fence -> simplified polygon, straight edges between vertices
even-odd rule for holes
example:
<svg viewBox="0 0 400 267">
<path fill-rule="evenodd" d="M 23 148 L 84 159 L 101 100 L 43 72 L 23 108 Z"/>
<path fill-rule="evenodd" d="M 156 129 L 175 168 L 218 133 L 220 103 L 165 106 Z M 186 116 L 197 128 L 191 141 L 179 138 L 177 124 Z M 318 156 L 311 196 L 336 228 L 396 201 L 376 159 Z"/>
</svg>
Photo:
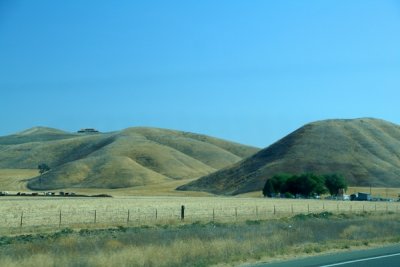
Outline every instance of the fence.
<svg viewBox="0 0 400 267">
<path fill-rule="evenodd" d="M 200 221 L 201 222 L 230 222 L 250 220 L 259 220 L 298 214 L 317 213 L 326 211 L 337 213 L 385 212 L 399 212 L 399 207 L 400 203 L 364 202 L 351 202 L 349 203 L 330 201 L 328 202 L 318 202 L 307 204 L 286 203 L 277 205 L 261 205 L 252 207 L 246 206 L 227 206 L 225 205 L 203 208 L 187 206 L 182 205 L 175 208 L 155 207 L 114 209 L 48 210 L 38 210 L 18 211 L 8 212 L 0 215 L 0 231 L 18 230 L 23 231 L 42 227 L 53 228 L 78 227 L 132 226 L 164 224 L 170 224 L 183 221 L 188 223 Z"/>
</svg>

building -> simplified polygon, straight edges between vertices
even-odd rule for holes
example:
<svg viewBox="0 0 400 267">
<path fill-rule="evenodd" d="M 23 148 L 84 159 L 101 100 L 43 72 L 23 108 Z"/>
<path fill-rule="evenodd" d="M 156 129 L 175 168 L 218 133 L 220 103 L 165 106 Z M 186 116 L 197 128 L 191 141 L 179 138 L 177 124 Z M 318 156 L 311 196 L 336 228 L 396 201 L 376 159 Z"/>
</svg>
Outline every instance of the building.
<svg viewBox="0 0 400 267">
<path fill-rule="evenodd" d="M 85 128 L 81 129 L 78 131 L 76 132 L 81 133 L 99 133 L 99 131 L 93 128 Z"/>
<path fill-rule="evenodd" d="M 350 195 L 350 200 L 355 201 L 353 200 L 358 201 L 371 201 L 372 199 L 370 194 L 366 193 L 359 193 L 361 192 Z"/>
</svg>

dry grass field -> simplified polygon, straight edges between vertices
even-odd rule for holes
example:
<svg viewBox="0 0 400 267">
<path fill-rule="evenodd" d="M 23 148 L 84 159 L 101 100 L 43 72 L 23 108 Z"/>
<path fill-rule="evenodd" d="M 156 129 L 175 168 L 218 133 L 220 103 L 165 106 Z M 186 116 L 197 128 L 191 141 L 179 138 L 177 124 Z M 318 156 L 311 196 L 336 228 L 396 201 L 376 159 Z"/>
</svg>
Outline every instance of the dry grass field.
<svg viewBox="0 0 400 267">
<path fill-rule="evenodd" d="M 399 202 L 356 202 L 344 201 L 310 200 L 264 199 L 260 192 L 249 193 L 233 197 L 221 197 L 202 192 L 178 191 L 174 189 L 184 181 L 173 181 L 155 185 L 120 189 L 87 189 L 67 188 L 62 191 L 88 195 L 109 194 L 114 198 L 54 197 L 0 197 L 0 232 L 6 232 L 12 229 L 21 232 L 31 232 L 38 231 L 38 228 L 55 229 L 62 227 L 93 227 L 97 228 L 120 225 L 150 225 L 180 222 L 181 205 L 185 205 L 185 222 L 189 223 L 198 221 L 207 222 L 212 221 L 227 222 L 275 218 L 300 213 L 316 213 L 326 211 L 356 213 L 365 211 L 378 212 L 399 212 Z M 14 193 L 19 191 L 28 192 L 25 179 L 35 175 L 38 170 L 18 170 L 2 169 L 0 173 L 0 191 L 8 191 Z M 397 197 L 400 189 L 371 188 L 372 193 L 383 196 Z M 349 188 L 348 193 L 357 192 L 369 192 L 370 188 Z"/>
<path fill-rule="evenodd" d="M 301 257 L 329 251 L 333 251 L 366 248 L 384 244 L 400 242 L 400 222 L 399 213 L 377 214 L 364 213 L 360 214 L 333 214 L 325 212 L 320 214 L 300 215 L 287 218 L 259 221 L 251 221 L 227 223 L 201 223 L 136 227 L 124 227 L 100 229 L 87 229 L 75 230 L 64 228 L 55 232 L 12 236 L 0 236 L 0 266 L 14 267 L 37 266 L 117 266 L 166 266 L 236 266 L 245 263 L 268 262 L 290 257 Z"/>
<path fill-rule="evenodd" d="M 125 197 L 121 196 L 110 198 L 93 198 L 71 197 L 67 198 L 55 197 L 0 197 L 0 233 L 12 230 L 16 233 L 27 232 L 56 229 L 64 227 L 81 228 L 100 228 L 114 226 L 129 226 L 171 224 L 181 223 L 181 206 L 185 205 L 185 223 L 202 222 L 231 222 L 289 217 L 299 213 L 320 213 L 326 211 L 334 213 L 355 213 L 372 212 L 395 213 L 399 212 L 400 202 L 364 202 L 309 200 L 298 200 L 222 197 L 175 197 L 171 196 L 147 197 Z"/>
</svg>

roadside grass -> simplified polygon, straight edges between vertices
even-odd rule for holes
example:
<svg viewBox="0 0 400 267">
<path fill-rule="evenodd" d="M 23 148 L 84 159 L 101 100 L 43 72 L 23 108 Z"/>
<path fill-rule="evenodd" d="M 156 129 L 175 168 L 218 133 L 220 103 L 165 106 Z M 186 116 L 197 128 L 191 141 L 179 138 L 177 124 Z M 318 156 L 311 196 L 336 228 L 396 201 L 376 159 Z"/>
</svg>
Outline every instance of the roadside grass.
<svg viewBox="0 0 400 267">
<path fill-rule="evenodd" d="M 60 231 L 51 233 L 0 237 L 0 266 L 122 266 L 206 266 L 222 264 L 231 265 L 247 262 L 269 261 L 294 256 L 314 254 L 332 250 L 345 250 L 353 248 L 400 241 L 400 215 L 395 213 L 375 214 L 365 212 L 361 214 L 336 214 L 326 212 L 317 214 L 299 215 L 291 217 L 258 221 L 248 221 L 233 223 L 203 223 L 199 222 L 188 224 L 147 226 L 143 227 L 120 227 L 104 229 L 88 229 L 74 230 L 67 228 Z"/>
</svg>

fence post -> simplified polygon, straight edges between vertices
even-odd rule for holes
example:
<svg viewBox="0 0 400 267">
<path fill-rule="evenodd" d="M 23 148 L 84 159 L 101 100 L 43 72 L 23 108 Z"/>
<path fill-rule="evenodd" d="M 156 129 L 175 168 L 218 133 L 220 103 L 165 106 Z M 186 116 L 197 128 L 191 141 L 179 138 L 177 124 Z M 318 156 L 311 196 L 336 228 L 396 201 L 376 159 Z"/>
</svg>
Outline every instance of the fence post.
<svg viewBox="0 0 400 267">
<path fill-rule="evenodd" d="M 235 207 L 235 219 L 237 222 L 237 207 Z"/>
<path fill-rule="evenodd" d="M 155 218 L 157 221 L 158 217 L 158 211 L 156 207 L 155 212 Z"/>
<path fill-rule="evenodd" d="M 276 206 L 274 204 L 274 211 L 273 213 L 275 216 L 276 212 Z"/>
<path fill-rule="evenodd" d="M 215 221 L 215 209 L 213 207 L 213 224 Z"/>
<path fill-rule="evenodd" d="M 97 218 L 97 212 L 98 211 L 94 210 L 94 224 L 96 224 Z"/>
<path fill-rule="evenodd" d="M 20 223 L 20 228 L 22 228 L 23 222 L 23 211 L 21 212 Z"/>
<path fill-rule="evenodd" d="M 185 207 L 183 204 L 181 207 L 181 221 L 183 221 L 185 216 Z"/>
<path fill-rule="evenodd" d="M 59 214 L 59 229 L 61 227 L 62 217 L 62 213 L 60 209 Z"/>
<path fill-rule="evenodd" d="M 130 218 L 130 211 L 128 208 L 127 217 L 127 226 L 129 224 Z"/>
</svg>

